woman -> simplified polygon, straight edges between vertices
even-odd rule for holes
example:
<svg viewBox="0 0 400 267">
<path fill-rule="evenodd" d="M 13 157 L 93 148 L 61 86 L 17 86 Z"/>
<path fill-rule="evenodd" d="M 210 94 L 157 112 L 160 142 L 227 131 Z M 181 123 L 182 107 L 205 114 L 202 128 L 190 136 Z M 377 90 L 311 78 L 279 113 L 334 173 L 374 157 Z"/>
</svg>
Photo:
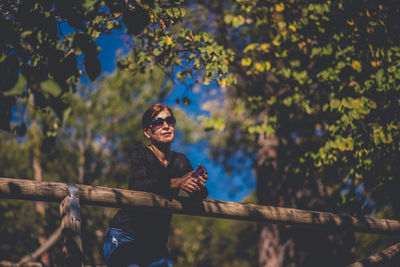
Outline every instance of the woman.
<svg viewBox="0 0 400 267">
<path fill-rule="evenodd" d="M 170 108 L 162 104 L 155 104 L 146 110 L 142 118 L 142 127 L 146 138 L 150 140 L 150 145 L 133 151 L 129 184 L 129 189 L 156 193 L 170 199 L 176 196 L 181 189 L 187 192 L 191 197 L 201 199 L 207 197 L 207 190 L 204 184 L 208 178 L 207 174 L 197 177 L 192 177 L 193 170 L 188 158 L 184 155 L 171 150 L 171 143 L 174 139 L 176 121 Z M 169 252 L 166 246 L 172 214 L 138 211 L 131 208 L 123 208 L 114 216 L 111 226 L 107 229 L 104 247 L 104 255 L 109 266 L 172 266 L 169 256 Z"/>
</svg>

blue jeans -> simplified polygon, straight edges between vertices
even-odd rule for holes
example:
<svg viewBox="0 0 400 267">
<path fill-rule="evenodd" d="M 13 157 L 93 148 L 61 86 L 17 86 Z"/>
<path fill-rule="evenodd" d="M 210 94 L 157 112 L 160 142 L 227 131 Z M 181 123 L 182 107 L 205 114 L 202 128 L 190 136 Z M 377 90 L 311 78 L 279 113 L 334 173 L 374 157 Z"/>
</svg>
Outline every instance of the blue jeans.
<svg viewBox="0 0 400 267">
<path fill-rule="evenodd" d="M 117 266 L 138 267 L 142 266 L 153 267 L 173 267 L 172 263 L 169 259 L 165 257 L 161 257 L 148 263 L 144 264 L 147 260 L 142 259 L 143 255 L 148 254 L 140 251 L 141 247 L 136 239 L 128 233 L 120 229 L 112 227 L 108 227 L 106 231 L 104 246 L 104 257 L 107 263 L 111 266 Z M 116 253 L 119 255 L 114 255 L 114 259 L 112 259 L 112 255 L 117 248 L 121 248 Z M 114 262 L 119 262 L 116 264 L 112 263 Z"/>
</svg>

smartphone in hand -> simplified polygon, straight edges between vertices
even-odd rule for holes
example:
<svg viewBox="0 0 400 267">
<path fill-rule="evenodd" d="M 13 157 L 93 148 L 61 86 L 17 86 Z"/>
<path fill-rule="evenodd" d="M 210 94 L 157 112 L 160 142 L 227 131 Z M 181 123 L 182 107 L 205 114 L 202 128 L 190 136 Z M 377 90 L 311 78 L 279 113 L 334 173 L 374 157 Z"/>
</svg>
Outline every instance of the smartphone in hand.
<svg viewBox="0 0 400 267">
<path fill-rule="evenodd" d="M 201 165 L 199 165 L 199 166 L 192 175 L 193 177 L 197 177 L 202 175 L 206 173 L 206 171 L 205 167 L 204 167 Z"/>
</svg>

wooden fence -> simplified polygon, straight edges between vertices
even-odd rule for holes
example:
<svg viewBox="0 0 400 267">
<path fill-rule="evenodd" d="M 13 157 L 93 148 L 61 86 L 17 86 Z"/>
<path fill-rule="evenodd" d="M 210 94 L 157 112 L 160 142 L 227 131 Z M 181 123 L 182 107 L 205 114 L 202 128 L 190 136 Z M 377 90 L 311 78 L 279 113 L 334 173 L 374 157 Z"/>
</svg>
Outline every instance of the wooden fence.
<svg viewBox="0 0 400 267">
<path fill-rule="evenodd" d="M 333 230 L 344 229 L 356 232 L 387 234 L 400 233 L 400 221 L 396 220 L 380 219 L 365 217 L 355 217 L 343 214 L 339 215 L 330 212 L 308 211 L 298 209 L 268 206 L 213 200 L 193 201 L 186 198 L 168 199 L 152 193 L 96 186 L 80 185 L 74 185 L 76 196 L 80 204 L 95 205 L 113 207 L 133 207 L 137 209 L 211 217 L 270 223 L 274 223 L 304 226 L 320 227 Z M 75 228 L 74 233 L 78 231 L 75 217 L 80 215 L 74 214 L 70 215 L 69 199 L 73 198 L 71 194 L 71 185 L 55 182 L 38 182 L 30 180 L 6 178 L 0 178 L 0 198 L 22 199 L 38 201 L 62 202 L 61 214 L 70 222 L 66 227 L 70 229 Z M 379 253 L 386 261 L 398 258 L 400 246 L 398 244 Z M 352 266 L 362 266 L 366 263 L 378 262 L 382 263 L 378 256 L 356 263 Z M 72 233 L 69 238 L 73 239 L 82 252 L 81 244 Z"/>
</svg>

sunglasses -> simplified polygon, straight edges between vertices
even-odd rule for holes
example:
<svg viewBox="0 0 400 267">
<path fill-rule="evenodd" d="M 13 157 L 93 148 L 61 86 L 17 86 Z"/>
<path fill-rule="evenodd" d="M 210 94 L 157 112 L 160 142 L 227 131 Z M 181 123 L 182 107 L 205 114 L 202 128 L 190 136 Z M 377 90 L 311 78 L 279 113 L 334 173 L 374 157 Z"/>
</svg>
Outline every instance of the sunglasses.
<svg viewBox="0 0 400 267">
<path fill-rule="evenodd" d="M 169 127 L 175 127 L 176 121 L 176 120 L 173 116 L 169 116 L 164 119 L 163 118 L 159 118 L 155 119 L 150 123 L 151 127 L 152 130 L 156 130 L 162 127 L 163 127 L 165 121 Z"/>
</svg>

